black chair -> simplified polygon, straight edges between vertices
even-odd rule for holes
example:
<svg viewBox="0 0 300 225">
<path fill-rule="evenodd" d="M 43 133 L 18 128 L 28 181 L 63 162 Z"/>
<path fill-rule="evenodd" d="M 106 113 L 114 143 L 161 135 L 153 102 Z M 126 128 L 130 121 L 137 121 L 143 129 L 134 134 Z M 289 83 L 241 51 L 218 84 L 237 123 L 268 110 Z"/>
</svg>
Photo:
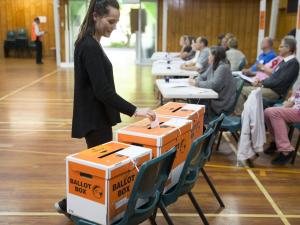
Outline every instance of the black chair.
<svg viewBox="0 0 300 225">
<path fill-rule="evenodd" d="M 9 52 L 12 48 L 14 50 L 16 47 L 16 33 L 13 31 L 8 31 L 7 34 L 6 40 L 4 42 L 4 56 L 7 57 L 9 56 Z"/>
<path fill-rule="evenodd" d="M 161 199 L 161 194 L 164 189 L 165 184 L 167 180 L 173 164 L 176 154 L 176 147 L 158 157 L 146 162 L 142 164 L 133 187 L 130 197 L 128 201 L 127 208 L 124 215 L 120 220 L 113 223 L 112 225 L 135 225 L 139 224 L 148 219 L 150 219 L 152 224 L 156 224 L 155 219 L 153 215 L 157 209 L 159 203 Z M 75 216 L 74 216 L 70 216 L 76 225 L 99 225 L 95 223 Z M 137 205 L 139 200 L 144 200 L 147 202 L 145 204 L 139 207 Z"/>
<path fill-rule="evenodd" d="M 159 207 L 163 214 L 166 220 L 169 225 L 173 225 L 173 222 L 166 209 L 166 207 L 176 202 L 179 197 L 184 195 L 188 195 L 193 205 L 197 211 L 204 224 L 207 225 L 209 224 L 199 204 L 193 195 L 192 190 L 196 183 L 200 171 L 204 166 L 205 162 L 209 159 L 210 152 L 207 152 L 208 147 L 213 140 L 213 134 L 214 130 L 212 128 L 206 131 L 205 134 L 194 141 L 191 147 L 183 167 L 178 183 L 165 193 L 163 194 L 160 202 Z M 156 213 L 153 215 L 155 220 Z"/>
<path fill-rule="evenodd" d="M 289 139 L 292 140 L 293 134 L 295 129 L 296 129 L 300 132 L 300 123 L 294 123 L 290 125 L 289 135 Z M 296 145 L 294 154 L 292 159 L 291 164 L 294 164 L 297 154 L 300 143 L 300 134 L 298 136 Z"/>
<path fill-rule="evenodd" d="M 218 118 L 210 122 L 208 126 L 207 130 L 212 129 L 213 129 L 212 141 L 207 146 L 207 150 L 205 151 L 209 152 L 208 162 L 210 160 L 212 153 L 212 147 L 218 134 L 223 121 L 225 117 L 225 114 L 222 113 Z M 224 208 L 225 206 L 225 205 L 222 200 L 218 193 L 209 177 L 206 172 L 204 167 L 202 167 L 201 170 L 201 172 L 204 178 L 208 184 L 214 195 L 219 203 L 220 207 Z"/>
<path fill-rule="evenodd" d="M 235 101 L 232 107 L 229 111 L 224 118 L 222 123 L 220 127 L 220 132 L 216 148 L 216 151 L 218 151 L 221 141 L 223 132 L 229 131 L 237 142 L 238 142 L 239 136 L 237 132 L 241 129 L 241 117 L 239 116 L 232 116 L 231 114 L 233 113 L 244 85 L 244 81 L 240 78 L 238 77 L 234 77 L 234 78 L 236 81 L 236 94 Z"/>
<path fill-rule="evenodd" d="M 19 29 L 17 33 L 16 44 L 16 49 L 19 57 L 22 53 L 23 54 L 28 51 L 28 40 L 27 33 L 26 29 L 22 28 L 20 29 Z"/>
</svg>

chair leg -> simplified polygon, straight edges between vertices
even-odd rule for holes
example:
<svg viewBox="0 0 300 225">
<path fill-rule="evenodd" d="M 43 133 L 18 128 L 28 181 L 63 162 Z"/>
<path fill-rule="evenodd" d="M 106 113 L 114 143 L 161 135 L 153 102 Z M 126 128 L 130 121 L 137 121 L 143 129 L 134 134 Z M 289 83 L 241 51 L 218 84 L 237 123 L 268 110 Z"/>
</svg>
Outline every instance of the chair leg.
<svg viewBox="0 0 300 225">
<path fill-rule="evenodd" d="M 162 213 L 168 224 L 169 225 L 174 225 L 174 224 L 166 209 L 166 208 L 162 202 L 159 204 L 159 207 Z"/>
<path fill-rule="evenodd" d="M 155 222 L 155 218 L 151 217 L 149 218 L 151 225 L 157 225 L 156 220 Z"/>
<path fill-rule="evenodd" d="M 209 178 L 205 170 L 204 169 L 203 167 L 201 170 L 201 171 L 203 175 L 203 176 L 208 184 L 214 195 L 219 203 L 220 207 L 225 208 L 225 205 L 222 200 L 218 193 L 213 184 Z"/>
<path fill-rule="evenodd" d="M 294 131 L 294 127 L 292 126 L 291 125 L 288 133 L 289 140 L 292 140 L 293 135 Z"/>
<path fill-rule="evenodd" d="M 156 220 L 157 208 L 156 208 L 152 216 L 149 218 L 151 225 L 157 225 Z"/>
<path fill-rule="evenodd" d="M 292 159 L 291 164 L 294 164 L 297 154 L 298 149 L 300 144 L 300 133 L 297 140 L 296 148 L 295 146 L 295 151 Z"/>
<path fill-rule="evenodd" d="M 209 224 L 201 208 L 195 198 L 192 192 L 189 192 L 188 195 L 191 201 L 198 213 L 202 220 L 204 225 L 209 225 Z"/>
<path fill-rule="evenodd" d="M 164 101 L 163 103 L 163 97 L 161 93 L 160 96 L 160 105 L 163 105 Z"/>
<path fill-rule="evenodd" d="M 217 151 L 219 150 L 219 146 L 221 142 L 222 136 L 223 131 L 220 131 L 219 134 L 218 140 L 216 148 L 216 152 Z"/>
</svg>

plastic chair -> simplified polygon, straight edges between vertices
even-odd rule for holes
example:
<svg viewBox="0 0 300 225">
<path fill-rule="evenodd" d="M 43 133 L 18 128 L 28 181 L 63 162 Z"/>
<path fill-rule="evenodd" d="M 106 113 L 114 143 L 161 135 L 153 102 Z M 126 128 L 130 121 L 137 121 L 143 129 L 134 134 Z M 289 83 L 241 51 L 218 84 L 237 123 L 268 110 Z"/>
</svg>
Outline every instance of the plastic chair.
<svg viewBox="0 0 300 225">
<path fill-rule="evenodd" d="M 246 65 L 246 58 L 243 58 L 239 66 L 239 72 L 240 70 L 241 72 L 242 68 L 243 70 Z"/>
<path fill-rule="evenodd" d="M 239 136 L 237 132 L 241 129 L 241 117 L 239 116 L 231 116 L 231 115 L 234 111 L 240 95 L 244 85 L 244 81 L 240 78 L 238 77 L 234 77 L 234 78 L 236 81 L 236 95 L 234 103 L 230 110 L 226 114 L 220 127 L 220 132 L 216 148 L 216 151 L 218 151 L 221 141 L 223 132 L 229 131 L 233 136 L 236 141 L 237 142 L 238 142 Z"/>
<path fill-rule="evenodd" d="M 210 122 L 208 126 L 208 131 L 211 127 L 214 131 L 212 137 L 213 141 L 207 146 L 207 150 L 206 151 L 210 153 L 208 159 L 209 162 L 211 157 L 212 151 L 212 146 L 218 133 L 223 120 L 225 116 L 226 115 L 222 113 L 218 118 Z M 225 206 L 225 205 L 222 200 L 214 186 L 206 172 L 204 168 L 205 167 L 201 168 L 201 173 L 202 173 L 204 178 L 208 184 L 214 195 L 219 203 L 220 207 L 224 208 Z M 199 164 L 203 163 L 205 162 L 202 162 Z"/>
<path fill-rule="evenodd" d="M 158 157 L 146 162 L 142 165 L 138 174 L 131 193 L 125 213 L 122 219 L 113 223 L 113 225 L 133 225 L 138 224 L 150 218 L 152 224 L 156 224 L 155 219 L 152 215 L 156 210 L 160 201 L 162 192 L 171 170 L 176 153 L 176 148 L 174 148 L 169 151 L 165 153 Z M 75 216 L 71 216 L 71 218 L 75 223 L 77 225 L 97 225 L 97 224 Z M 147 202 L 141 207 L 137 208 L 137 201 L 140 199 L 147 200 Z"/>
<path fill-rule="evenodd" d="M 7 35 L 6 41 L 15 41 L 16 39 L 16 35 L 14 31 L 9 31 L 8 30 Z"/>
<path fill-rule="evenodd" d="M 28 49 L 28 44 L 27 31 L 25 29 L 21 28 L 22 29 L 19 29 L 17 33 L 16 44 L 16 48 L 18 51 L 18 52 L 20 56 L 20 51 L 23 51 Z"/>
<path fill-rule="evenodd" d="M 292 139 L 293 133 L 295 128 L 298 129 L 299 133 L 300 131 L 300 123 L 294 123 L 290 125 L 289 136 L 290 140 Z M 295 160 L 297 156 L 298 149 L 300 144 L 300 134 L 299 134 L 296 145 L 293 157 L 291 163 L 292 164 L 294 164 Z"/>
<path fill-rule="evenodd" d="M 26 29 L 22 28 L 18 30 L 17 35 L 17 39 L 27 39 L 27 33 Z"/>
<path fill-rule="evenodd" d="M 187 194 L 202 220 L 204 224 L 208 225 L 209 224 L 200 206 L 194 196 L 192 190 L 198 178 L 199 171 L 204 167 L 205 162 L 209 159 L 210 152 L 206 152 L 207 148 L 213 140 L 213 130 L 211 127 L 205 134 L 194 141 L 189 152 L 185 162 L 180 176 L 179 181 L 175 186 L 162 195 L 162 198 L 159 204 L 159 207 L 163 214 L 168 224 L 170 225 L 174 224 L 166 209 L 166 207 L 173 203 L 175 203 L 180 196 Z M 157 216 L 155 212 L 154 217 Z"/>
<path fill-rule="evenodd" d="M 9 56 L 9 52 L 11 49 L 15 49 L 16 47 L 16 35 L 14 31 L 8 31 L 6 35 L 6 40 L 4 42 L 4 46 L 3 44 L 4 50 L 4 56 L 7 57 Z"/>
</svg>

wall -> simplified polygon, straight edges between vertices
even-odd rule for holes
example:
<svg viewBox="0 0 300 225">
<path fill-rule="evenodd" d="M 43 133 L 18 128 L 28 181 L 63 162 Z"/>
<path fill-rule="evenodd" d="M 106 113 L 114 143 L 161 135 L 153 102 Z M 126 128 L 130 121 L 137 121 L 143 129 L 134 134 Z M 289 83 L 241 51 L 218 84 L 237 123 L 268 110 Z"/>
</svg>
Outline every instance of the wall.
<svg viewBox="0 0 300 225">
<path fill-rule="evenodd" d="M 159 25 L 158 31 L 159 35 L 158 42 L 161 42 L 161 32 L 167 32 L 167 38 L 168 36 L 167 51 L 180 51 L 179 41 L 180 35 L 187 34 L 197 36 L 206 36 L 209 41 L 209 45 L 213 45 L 217 43 L 217 35 L 229 32 L 233 33 L 238 39 L 239 43 L 239 47 L 246 55 L 249 62 L 255 62 L 258 31 L 259 7 L 259 0 L 195 0 L 167 0 L 169 9 L 168 12 L 168 27 L 167 31 L 162 31 Z M 160 0 L 158 5 L 161 6 L 162 1 Z M 267 17 L 267 31 L 269 22 Z M 162 14 L 160 14 L 159 19 L 162 19 Z M 269 3 L 267 8 L 271 8 Z M 161 43 L 157 46 L 161 47 Z"/>
<path fill-rule="evenodd" d="M 8 30 L 16 30 L 20 28 L 26 28 L 30 39 L 31 27 L 33 20 L 36 16 L 47 16 L 47 23 L 40 25 L 41 30 L 46 30 L 49 32 L 43 38 L 43 50 L 44 56 L 54 56 L 55 51 L 54 53 L 53 49 L 55 46 L 54 22 L 53 15 L 53 0 L 0 0 L 0 7 L 1 11 L 0 16 L 0 46 L 1 48 L 0 53 L 0 57 L 3 57 L 3 43 L 6 38 L 6 34 Z"/>
<path fill-rule="evenodd" d="M 277 26 L 276 39 L 279 40 L 283 38 L 288 32 L 296 27 L 296 25 L 297 13 L 287 13 L 287 0 L 281 0 L 280 3 L 279 9 Z"/>
</svg>

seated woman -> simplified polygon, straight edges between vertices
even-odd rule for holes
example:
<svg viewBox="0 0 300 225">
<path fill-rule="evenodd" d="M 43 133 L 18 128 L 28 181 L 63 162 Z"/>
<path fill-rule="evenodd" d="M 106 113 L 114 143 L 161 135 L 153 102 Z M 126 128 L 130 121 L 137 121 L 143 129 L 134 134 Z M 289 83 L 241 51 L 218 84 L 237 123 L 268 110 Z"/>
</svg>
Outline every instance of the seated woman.
<svg viewBox="0 0 300 225">
<path fill-rule="evenodd" d="M 183 35 L 182 37 L 181 35 L 180 42 L 181 49 L 180 54 L 180 58 L 184 60 L 190 60 L 195 55 L 195 51 L 193 51 L 192 46 L 193 42 L 194 44 L 195 39 L 194 37 L 186 35 Z"/>
<path fill-rule="evenodd" d="M 265 64 L 257 64 L 257 72 L 251 72 L 247 75 L 250 76 L 254 76 L 260 81 L 261 81 L 269 77 L 273 72 L 273 71 L 279 64 L 283 59 L 281 56 L 277 56 L 277 57 L 273 59 L 269 62 L 264 65 Z"/>
<path fill-rule="evenodd" d="M 295 93 L 286 101 L 284 103 L 282 107 L 271 107 L 266 109 L 264 113 L 266 125 L 270 133 L 271 141 L 270 146 L 263 152 L 270 155 L 278 151 L 277 157 L 270 162 L 274 165 L 283 165 L 291 161 L 295 148 L 292 146 L 288 137 L 288 132 L 287 123 L 293 123 L 300 122 L 300 88 L 299 86 Z"/>
<path fill-rule="evenodd" d="M 218 115 L 224 112 L 228 112 L 233 105 L 235 100 L 236 94 L 236 83 L 233 77 L 230 69 L 230 65 L 226 57 L 226 53 L 224 48 L 220 46 L 211 47 L 208 61 L 210 66 L 204 73 L 200 75 L 195 79 L 190 78 L 189 81 L 192 84 L 198 87 L 212 89 L 218 93 L 219 97 L 218 99 L 211 100 L 207 106 L 208 108 L 206 111 L 209 118 L 213 113 Z"/>
</svg>

